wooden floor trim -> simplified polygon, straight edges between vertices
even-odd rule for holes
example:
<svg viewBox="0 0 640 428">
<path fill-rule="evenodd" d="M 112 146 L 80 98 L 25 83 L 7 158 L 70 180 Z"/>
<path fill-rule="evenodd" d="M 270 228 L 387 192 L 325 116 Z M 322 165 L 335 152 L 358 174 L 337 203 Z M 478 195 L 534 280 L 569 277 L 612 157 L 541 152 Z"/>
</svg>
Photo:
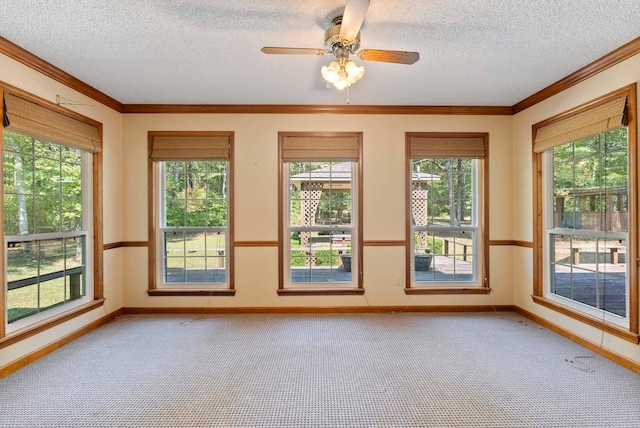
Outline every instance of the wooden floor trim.
<svg viewBox="0 0 640 428">
<path fill-rule="evenodd" d="M 111 321 L 124 313 L 124 309 L 119 309 L 67 335 L 24 356 L 19 359 L 4 366 L 0 367 L 0 379 L 18 370 L 35 361 L 90 332 Z"/>
<path fill-rule="evenodd" d="M 531 295 L 534 302 L 569 317 L 579 321 L 594 328 L 602 330 L 607 333 L 628 341 L 637 345 L 640 341 L 640 335 L 631 332 L 616 325 L 610 323 L 606 323 L 601 319 L 581 313 L 569 307 L 560 304 L 547 298 L 541 296 Z"/>
<path fill-rule="evenodd" d="M 47 330 L 93 310 L 103 305 L 105 300 L 106 299 L 97 299 L 85 304 L 74 308 L 45 320 L 18 333 L 10 335 L 0 340 L 0 349 L 7 347 L 33 336 L 41 333 Z"/>
<path fill-rule="evenodd" d="M 514 312 L 519 314 L 564 337 L 622 366 L 636 373 L 640 374 L 640 363 L 634 361 L 622 355 L 604 348 L 599 344 L 595 343 L 573 333 L 556 324 L 550 322 L 545 319 L 522 308 L 514 305 Z"/>
<path fill-rule="evenodd" d="M 427 312 L 431 313 L 446 312 L 501 312 L 514 310 L 514 305 L 456 305 L 454 306 L 345 306 L 341 307 L 327 306 L 293 307 L 130 307 L 124 308 L 124 314 L 293 314 L 316 313 L 372 313 Z"/>
</svg>

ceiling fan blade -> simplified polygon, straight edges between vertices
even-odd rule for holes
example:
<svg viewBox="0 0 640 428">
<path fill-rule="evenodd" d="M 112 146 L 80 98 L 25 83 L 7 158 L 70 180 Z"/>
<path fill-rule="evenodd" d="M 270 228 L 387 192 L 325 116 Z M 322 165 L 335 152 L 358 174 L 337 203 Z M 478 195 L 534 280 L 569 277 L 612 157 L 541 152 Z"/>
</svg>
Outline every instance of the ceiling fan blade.
<svg viewBox="0 0 640 428">
<path fill-rule="evenodd" d="M 418 61 L 420 57 L 418 52 L 400 51 L 365 49 L 357 53 L 358 57 L 363 60 L 394 63 L 405 64 L 413 64 Z"/>
<path fill-rule="evenodd" d="M 349 42 L 351 42 L 355 40 L 359 31 L 370 3 L 370 0 L 347 0 L 342 20 L 340 34 L 340 38 Z"/>
<path fill-rule="evenodd" d="M 277 47 L 264 47 L 260 50 L 266 54 L 286 54 L 309 55 L 326 55 L 330 53 L 325 50 L 317 48 L 299 48 Z"/>
</svg>

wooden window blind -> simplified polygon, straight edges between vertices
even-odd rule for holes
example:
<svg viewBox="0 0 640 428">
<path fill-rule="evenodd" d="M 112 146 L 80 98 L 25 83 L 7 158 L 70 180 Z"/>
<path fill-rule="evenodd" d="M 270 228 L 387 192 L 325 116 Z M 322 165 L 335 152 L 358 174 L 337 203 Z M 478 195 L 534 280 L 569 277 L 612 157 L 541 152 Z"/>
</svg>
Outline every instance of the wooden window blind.
<svg viewBox="0 0 640 428">
<path fill-rule="evenodd" d="M 464 158 L 483 159 L 486 155 L 486 147 L 485 138 L 476 134 L 472 136 L 462 136 L 458 135 L 446 136 L 414 136 L 410 137 L 410 158 Z"/>
<path fill-rule="evenodd" d="M 297 161 L 302 162 L 307 161 L 311 162 L 316 161 L 350 161 L 357 162 L 359 159 L 359 137 L 355 136 L 308 136 L 282 135 L 282 160 L 285 162 L 292 162 Z"/>
<path fill-rule="evenodd" d="M 201 133 L 164 133 L 158 132 L 151 135 L 150 159 L 154 161 L 174 161 L 179 160 L 186 161 L 209 160 L 230 160 L 230 135 L 208 135 Z"/>
<path fill-rule="evenodd" d="M 5 129 L 39 139 L 83 150 L 92 153 L 97 153 L 102 151 L 100 131 L 96 125 L 82 121 L 23 98 L 11 93 L 4 93 L 4 121 Z"/>
<path fill-rule="evenodd" d="M 623 120 L 626 114 L 626 96 L 621 96 L 614 99 L 610 100 L 574 114 L 540 127 L 536 129 L 534 145 L 534 152 L 539 153 L 552 149 L 558 146 L 605 132 L 620 127 L 624 125 Z"/>
</svg>

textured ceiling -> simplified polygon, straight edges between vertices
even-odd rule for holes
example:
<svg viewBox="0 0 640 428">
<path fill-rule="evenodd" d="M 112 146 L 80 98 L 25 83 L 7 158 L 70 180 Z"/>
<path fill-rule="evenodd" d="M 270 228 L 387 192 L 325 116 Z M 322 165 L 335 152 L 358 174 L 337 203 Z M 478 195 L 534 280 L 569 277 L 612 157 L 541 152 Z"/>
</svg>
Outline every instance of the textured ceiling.
<svg viewBox="0 0 640 428">
<path fill-rule="evenodd" d="M 322 48 L 324 32 L 344 8 L 345 0 L 172 0 L 3 0 L 0 15 L 0 35 L 123 103 L 220 104 L 344 104 L 347 92 L 326 88 L 319 69 L 330 62 L 330 56 L 268 55 L 259 52 L 262 46 L 276 46 Z M 358 105 L 512 105 L 639 36 L 640 0 L 372 0 L 361 30 L 361 48 L 418 51 L 421 59 L 412 66 L 357 60 L 365 69 L 364 77 L 350 89 L 350 103 Z"/>
</svg>

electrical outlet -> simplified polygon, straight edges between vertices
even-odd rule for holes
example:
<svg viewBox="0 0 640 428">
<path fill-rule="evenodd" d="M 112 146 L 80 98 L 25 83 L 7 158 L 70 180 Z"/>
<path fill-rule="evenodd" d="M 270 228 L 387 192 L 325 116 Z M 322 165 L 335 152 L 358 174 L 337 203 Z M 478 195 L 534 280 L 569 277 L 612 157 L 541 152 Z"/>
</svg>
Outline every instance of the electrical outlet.
<svg viewBox="0 0 640 428">
<path fill-rule="evenodd" d="M 398 276 L 397 277 L 396 282 L 396 286 L 403 286 L 403 279 L 401 275 L 400 275 Z"/>
<path fill-rule="evenodd" d="M 491 285 L 498 285 L 499 281 L 499 275 L 497 273 L 493 273 L 491 276 Z"/>
</svg>

